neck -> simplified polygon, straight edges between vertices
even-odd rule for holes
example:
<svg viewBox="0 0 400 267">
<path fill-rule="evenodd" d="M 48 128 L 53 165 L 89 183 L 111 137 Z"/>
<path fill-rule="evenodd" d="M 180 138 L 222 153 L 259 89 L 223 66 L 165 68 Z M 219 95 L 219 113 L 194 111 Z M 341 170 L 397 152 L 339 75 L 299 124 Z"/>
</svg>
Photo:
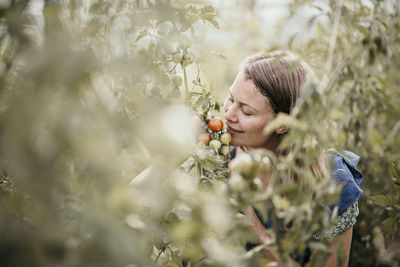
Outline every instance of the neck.
<svg viewBox="0 0 400 267">
<path fill-rule="evenodd" d="M 274 133 L 269 137 L 267 141 L 263 147 L 264 148 L 271 151 L 275 154 L 277 154 L 277 147 L 279 146 L 280 142 L 280 135 L 278 135 Z"/>
</svg>

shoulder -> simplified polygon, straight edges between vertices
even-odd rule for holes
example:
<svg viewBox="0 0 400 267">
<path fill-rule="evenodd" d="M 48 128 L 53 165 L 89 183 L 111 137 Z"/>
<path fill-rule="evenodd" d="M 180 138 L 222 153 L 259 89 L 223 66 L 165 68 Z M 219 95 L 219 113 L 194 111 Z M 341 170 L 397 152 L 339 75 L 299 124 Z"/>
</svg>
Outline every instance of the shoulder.
<svg viewBox="0 0 400 267">
<path fill-rule="evenodd" d="M 363 190 L 359 187 L 363 179 L 363 174 L 357 169 L 357 165 L 359 161 L 360 157 L 357 155 L 349 151 L 343 151 L 339 152 L 330 148 L 329 152 L 331 156 L 332 161 L 331 168 L 331 176 L 341 188 L 341 193 L 339 201 L 337 204 L 338 208 L 338 214 L 341 214 L 343 212 L 353 204 L 359 200 L 363 193 Z"/>
</svg>

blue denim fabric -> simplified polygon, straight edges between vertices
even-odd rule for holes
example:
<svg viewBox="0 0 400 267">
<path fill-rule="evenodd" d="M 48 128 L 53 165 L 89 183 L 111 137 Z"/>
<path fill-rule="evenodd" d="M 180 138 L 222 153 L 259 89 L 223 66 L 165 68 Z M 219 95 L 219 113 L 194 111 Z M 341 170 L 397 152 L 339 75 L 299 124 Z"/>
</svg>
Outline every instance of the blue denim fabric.
<svg viewBox="0 0 400 267">
<path fill-rule="evenodd" d="M 352 152 L 346 151 L 339 153 L 332 149 L 329 151 L 333 154 L 332 157 L 332 170 L 331 175 L 338 185 L 342 187 L 340 198 L 336 206 L 338 206 L 338 214 L 340 214 L 359 199 L 362 195 L 363 191 L 360 187 L 363 177 L 362 173 L 356 169 L 360 157 Z"/>
</svg>

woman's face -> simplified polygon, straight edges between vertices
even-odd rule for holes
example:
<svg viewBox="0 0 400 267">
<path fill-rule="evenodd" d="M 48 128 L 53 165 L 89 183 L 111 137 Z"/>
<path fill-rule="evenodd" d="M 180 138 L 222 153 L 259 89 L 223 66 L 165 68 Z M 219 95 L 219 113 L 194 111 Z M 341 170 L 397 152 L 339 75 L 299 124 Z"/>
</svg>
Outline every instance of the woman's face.
<svg viewBox="0 0 400 267">
<path fill-rule="evenodd" d="M 270 136 L 263 135 L 263 128 L 276 116 L 269 102 L 268 98 L 262 95 L 251 79 L 246 79 L 242 71 L 236 78 L 230 89 L 230 95 L 225 102 L 224 107 L 225 117 L 227 124 L 227 130 L 232 136 L 231 145 L 235 146 L 239 146 L 259 148 L 260 147 L 269 148 L 268 140 Z"/>
</svg>

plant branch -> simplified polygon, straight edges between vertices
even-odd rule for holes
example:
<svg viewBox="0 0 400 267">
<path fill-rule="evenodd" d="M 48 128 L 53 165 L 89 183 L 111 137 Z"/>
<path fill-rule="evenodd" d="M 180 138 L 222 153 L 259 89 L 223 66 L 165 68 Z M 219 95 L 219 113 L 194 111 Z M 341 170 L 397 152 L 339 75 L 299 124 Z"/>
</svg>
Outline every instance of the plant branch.
<svg viewBox="0 0 400 267">
<path fill-rule="evenodd" d="M 187 67 L 183 68 L 184 76 L 185 89 L 184 92 L 184 100 L 185 104 L 188 104 L 189 102 L 189 88 L 187 75 L 186 68 Z"/>
</svg>

